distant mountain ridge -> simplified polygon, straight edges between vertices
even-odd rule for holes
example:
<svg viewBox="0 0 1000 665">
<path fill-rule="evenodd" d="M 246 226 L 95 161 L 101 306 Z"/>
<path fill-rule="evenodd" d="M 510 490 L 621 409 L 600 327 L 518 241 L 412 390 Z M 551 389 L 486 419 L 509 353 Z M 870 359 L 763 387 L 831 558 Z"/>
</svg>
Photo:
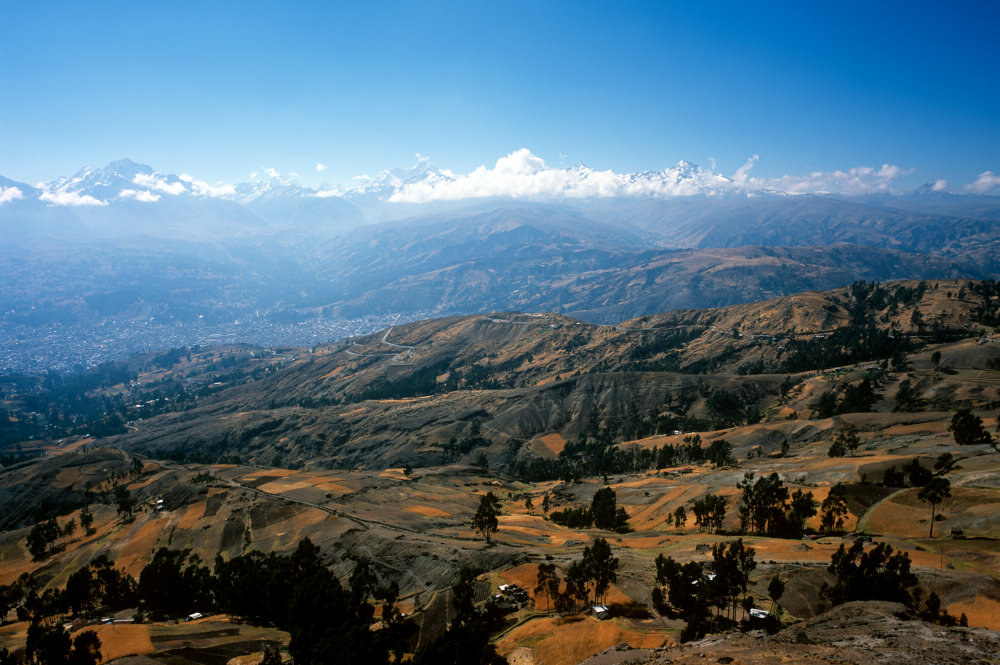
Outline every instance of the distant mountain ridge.
<svg viewBox="0 0 1000 665">
<path fill-rule="evenodd" d="M 996 197 L 952 194 L 926 186 L 902 194 L 889 192 L 893 169 L 883 175 L 881 171 L 867 170 L 864 176 L 872 180 L 855 195 L 817 186 L 805 189 L 801 182 L 747 178 L 752 160 L 732 178 L 683 160 L 662 170 L 622 173 L 596 170 L 582 164 L 566 168 L 552 168 L 523 148 L 499 160 L 493 169 L 482 167 L 465 176 L 437 166 L 424 157 L 408 168 L 387 169 L 373 176 L 359 176 L 351 186 L 305 187 L 269 168 L 264 174 L 252 174 L 252 181 L 238 184 L 208 183 L 185 174 L 164 174 L 147 165 L 124 158 L 110 162 L 104 168 L 84 167 L 72 176 L 65 176 L 33 186 L 0 177 L 4 181 L 29 193 L 28 199 L 48 193 L 47 202 L 74 206 L 81 202 L 72 198 L 58 199 L 58 195 L 93 198 L 83 205 L 107 205 L 117 198 L 136 198 L 153 203 L 160 194 L 207 196 L 248 204 L 265 192 L 279 192 L 286 196 L 344 199 L 369 212 L 371 220 L 406 217 L 412 203 L 464 205 L 475 199 L 510 198 L 523 201 L 582 202 L 622 199 L 692 199 L 700 197 L 738 200 L 830 196 L 863 200 L 877 209 L 892 206 L 891 201 L 919 201 L 921 205 L 945 206 L 958 202 L 986 202 L 995 215 L 997 210 Z M 397 208 L 395 212 L 375 211 L 379 204 Z M 517 185 L 510 187 L 496 186 L 504 178 Z"/>
<path fill-rule="evenodd" d="M 53 351 L 58 366 L 115 357 L 135 350 L 135 334 L 141 334 L 140 348 L 161 348 L 219 338 L 258 343 L 328 341 L 340 320 L 375 316 L 401 320 L 509 309 L 552 311 L 603 324 L 670 309 L 730 305 L 808 290 L 836 288 L 857 280 L 988 278 L 1000 276 L 1000 198 L 920 190 L 906 196 L 868 195 L 859 197 L 741 193 L 731 180 L 683 162 L 673 169 L 625 177 L 580 167 L 569 169 L 565 197 L 497 196 L 416 203 L 421 187 L 464 187 L 477 175 L 457 176 L 421 160 L 413 169 L 383 172 L 348 190 L 309 189 L 275 173 L 237 186 L 207 183 L 186 175 L 165 175 L 130 160 L 118 160 L 101 169 L 88 168 L 38 187 L 0 178 L 0 313 L 0 367 L 22 367 L 42 338 L 77 340 Z M 592 180 L 626 196 L 584 197 L 571 188 Z M 509 177 L 551 172 L 524 155 Z M 659 188 L 688 196 L 653 195 Z"/>
</svg>

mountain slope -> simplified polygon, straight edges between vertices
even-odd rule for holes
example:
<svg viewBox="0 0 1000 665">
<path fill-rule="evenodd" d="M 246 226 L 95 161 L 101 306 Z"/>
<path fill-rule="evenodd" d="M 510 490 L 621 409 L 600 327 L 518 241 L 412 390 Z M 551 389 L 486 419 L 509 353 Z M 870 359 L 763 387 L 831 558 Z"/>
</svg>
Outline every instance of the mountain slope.
<svg viewBox="0 0 1000 665">
<path fill-rule="evenodd" d="M 831 365 L 884 366 L 890 355 L 915 353 L 925 344 L 947 339 L 964 367 L 984 367 L 995 360 L 992 348 L 966 339 L 972 327 L 996 325 L 989 294 L 966 282 L 907 283 L 880 288 L 865 286 L 712 310 L 687 310 L 646 317 L 613 327 L 594 326 L 557 315 L 496 314 L 424 321 L 395 327 L 379 334 L 302 353 L 282 372 L 216 393 L 190 411 L 156 417 L 118 440 L 121 445 L 161 457 L 249 455 L 258 460 L 277 455 L 290 464 L 379 467 L 408 463 L 425 466 L 468 457 L 480 449 L 496 464 L 507 465 L 530 452 L 542 436 L 634 438 L 658 432 L 752 422 L 764 414 L 779 421 L 816 412 L 818 394 L 832 390 L 838 396 L 865 375 L 862 368 L 832 382 L 813 371 Z M 1000 397 L 996 385 L 972 383 L 927 395 L 945 409 L 966 400 L 987 406 Z M 894 387 L 905 377 L 884 375 L 879 381 Z M 788 402 L 789 380 L 798 396 Z"/>
</svg>

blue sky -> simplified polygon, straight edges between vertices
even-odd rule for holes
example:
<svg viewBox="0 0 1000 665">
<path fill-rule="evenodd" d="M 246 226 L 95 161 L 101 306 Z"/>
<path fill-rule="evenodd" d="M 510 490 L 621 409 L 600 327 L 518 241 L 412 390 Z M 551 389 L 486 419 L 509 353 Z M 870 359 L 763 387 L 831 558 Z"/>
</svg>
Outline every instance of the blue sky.
<svg viewBox="0 0 1000 665">
<path fill-rule="evenodd" d="M 577 164 L 623 172 L 658 170 L 686 159 L 730 175 L 757 153 L 753 175 L 766 178 L 892 164 L 913 172 L 902 180 L 914 185 L 944 179 L 956 190 L 985 171 L 1000 172 L 1000 3 L 738 3 L 550 2 L 498 3 L 396 2 L 349 3 L 209 2 L 0 2 L 0 174 L 34 184 L 126 156 L 165 172 L 188 173 L 211 182 L 245 181 L 251 171 L 295 172 L 305 184 L 348 183 L 353 176 L 412 164 L 416 152 L 457 173 L 467 173 L 525 146 L 552 166 Z"/>
</svg>

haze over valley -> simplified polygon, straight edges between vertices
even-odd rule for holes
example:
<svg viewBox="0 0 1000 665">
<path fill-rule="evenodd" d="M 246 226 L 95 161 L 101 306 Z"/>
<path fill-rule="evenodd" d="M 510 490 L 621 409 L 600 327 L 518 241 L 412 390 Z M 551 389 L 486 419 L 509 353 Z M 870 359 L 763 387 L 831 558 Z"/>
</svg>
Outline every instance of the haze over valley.
<svg viewBox="0 0 1000 665">
<path fill-rule="evenodd" d="M 457 198 L 411 203 L 397 200 L 462 180 L 423 161 L 407 171 L 388 171 L 352 189 L 331 191 L 304 187 L 278 175 L 213 191 L 206 183 L 160 173 L 125 159 L 36 187 L 4 180 L 8 199 L 0 207 L 0 261 L 3 271 L 0 365 L 12 371 L 60 370 L 123 359 L 135 352 L 217 342 L 242 342 L 264 345 L 310 345 L 368 333 L 402 321 L 494 310 L 552 311 L 603 325 L 678 308 L 721 306 L 840 286 L 859 280 L 987 278 L 1000 274 L 1000 204 L 995 197 L 916 190 L 896 195 L 883 192 L 884 179 L 873 175 L 867 195 L 796 193 L 732 179 L 685 164 L 656 173 L 621 176 L 547 167 L 520 151 L 500 160 L 492 171 L 495 184 Z M 522 185 L 525 195 L 483 196 L 519 180 L 546 182 L 560 175 L 555 188 Z M 601 177 L 630 184 L 606 195 L 588 183 Z"/>
<path fill-rule="evenodd" d="M 0 665 L 947 665 L 995 665 L 1000 648 L 1000 120 L 1000 4 L 871 3 L 457 2 L 62 2 L 0 4 Z"/>
</svg>

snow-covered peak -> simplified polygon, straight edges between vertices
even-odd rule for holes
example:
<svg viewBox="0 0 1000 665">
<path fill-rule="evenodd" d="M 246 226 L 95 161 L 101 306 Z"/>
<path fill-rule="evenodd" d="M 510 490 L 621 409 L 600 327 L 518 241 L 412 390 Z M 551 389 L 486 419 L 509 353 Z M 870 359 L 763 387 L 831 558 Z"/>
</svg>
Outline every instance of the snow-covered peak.
<svg viewBox="0 0 1000 665">
<path fill-rule="evenodd" d="M 600 171 L 581 164 L 568 168 L 550 167 L 540 158 L 523 148 L 497 160 L 493 167 L 480 166 L 469 174 L 457 176 L 447 171 L 428 172 L 406 182 L 394 182 L 395 187 L 387 200 L 402 203 L 423 203 L 439 200 L 456 200 L 495 197 L 506 197 L 533 200 L 551 200 L 620 197 L 665 197 L 707 195 L 713 196 L 736 193 L 740 190 L 733 179 L 686 162 L 680 162 L 677 166 L 654 172 L 619 173 L 609 170 Z"/>
<path fill-rule="evenodd" d="M 355 178 L 355 184 L 343 190 L 345 197 L 349 198 L 377 196 L 381 195 L 386 201 L 396 192 L 406 186 L 427 181 L 439 182 L 453 179 L 453 175 L 448 171 L 441 171 L 427 159 L 419 156 L 417 162 L 409 168 L 397 168 L 384 170 L 375 176 L 362 175 Z"/>
<path fill-rule="evenodd" d="M 165 175 L 155 171 L 152 167 L 125 159 L 111 162 L 103 168 L 85 167 L 70 177 L 62 177 L 47 183 L 39 184 L 40 193 L 39 199 L 51 205 L 72 206 L 105 206 L 118 201 L 135 201 L 154 204 L 164 196 L 192 195 L 206 197 L 225 197 L 234 195 L 235 191 L 231 185 L 218 184 L 213 185 L 184 174 L 178 175 Z"/>
<path fill-rule="evenodd" d="M 843 171 L 815 172 L 799 176 L 787 175 L 775 178 L 757 178 L 750 174 L 757 160 L 756 154 L 730 176 L 685 160 L 658 171 L 624 172 L 597 170 L 581 163 L 567 168 L 551 166 L 525 147 L 499 158 L 492 166 L 483 165 L 464 175 L 440 168 L 422 156 L 408 168 L 384 170 L 373 176 L 359 176 L 346 186 L 324 184 L 316 189 L 304 186 L 270 168 L 250 182 L 237 185 L 204 182 L 187 175 L 162 175 L 148 166 L 124 159 L 113 162 L 102 169 L 86 168 L 72 176 L 41 185 L 39 198 L 53 205 L 83 205 L 100 206 L 126 199 L 150 203 L 160 201 L 161 197 L 186 195 L 228 199 L 244 205 L 280 200 L 292 202 L 311 198 L 342 199 L 371 211 L 386 204 L 448 202 L 499 197 L 538 201 L 621 198 L 728 197 L 816 194 L 868 195 L 877 193 L 896 194 L 893 185 L 896 179 L 911 172 L 888 163 L 879 167 L 856 167 Z M 989 184 L 1000 179 L 987 171 L 980 179 Z M 934 192 L 944 191 L 943 181 L 934 184 Z"/>
<path fill-rule="evenodd" d="M 118 197 L 123 190 L 135 188 L 134 179 L 153 174 L 153 169 L 146 165 L 139 164 L 127 159 L 122 159 L 111 162 L 103 168 L 85 167 L 70 177 L 63 177 L 41 186 L 45 193 L 49 194 L 50 203 L 55 203 L 77 201 L 76 205 L 102 205 L 109 199 Z"/>
</svg>

